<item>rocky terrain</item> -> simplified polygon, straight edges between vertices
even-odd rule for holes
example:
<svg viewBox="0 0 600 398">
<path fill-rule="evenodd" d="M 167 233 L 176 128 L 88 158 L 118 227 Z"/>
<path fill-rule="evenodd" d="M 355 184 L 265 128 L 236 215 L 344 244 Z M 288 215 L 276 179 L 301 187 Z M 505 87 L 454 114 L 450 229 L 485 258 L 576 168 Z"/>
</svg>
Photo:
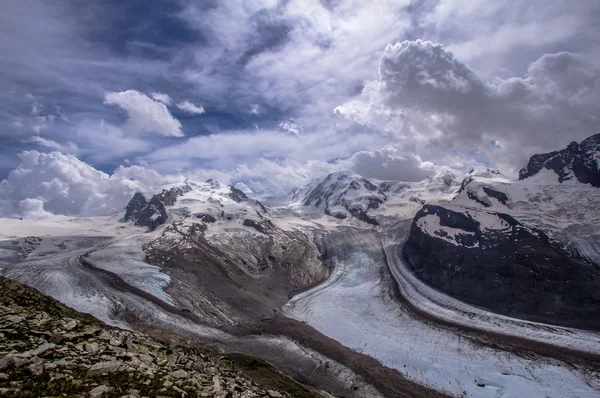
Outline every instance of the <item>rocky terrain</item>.
<svg viewBox="0 0 600 398">
<path fill-rule="evenodd" d="M 0 278 L 0 357 L 0 396 L 23 397 L 55 396 L 82 397 L 140 397 L 144 396 L 185 397 L 263 397 L 278 398 L 291 396 L 310 397 L 321 395 L 293 381 L 262 361 L 239 354 L 220 355 L 214 351 L 184 343 L 180 338 L 174 341 L 160 341 L 142 333 L 112 328 L 87 315 L 78 313 L 30 288 L 13 281 Z M 246 375 L 244 371 L 256 376 L 257 382 Z"/>
</svg>

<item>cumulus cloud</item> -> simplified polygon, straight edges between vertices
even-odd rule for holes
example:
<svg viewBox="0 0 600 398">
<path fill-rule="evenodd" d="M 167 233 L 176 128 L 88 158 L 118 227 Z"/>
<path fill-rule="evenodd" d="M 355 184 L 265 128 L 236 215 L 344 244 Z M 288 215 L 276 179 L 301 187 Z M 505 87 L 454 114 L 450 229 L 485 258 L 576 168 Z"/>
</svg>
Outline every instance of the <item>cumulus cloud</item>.
<svg viewBox="0 0 600 398">
<path fill-rule="evenodd" d="M 146 95 L 135 90 L 129 90 L 122 92 L 112 92 L 105 95 L 105 104 L 117 105 L 126 111 L 128 115 L 128 119 L 124 127 L 124 131 L 130 135 L 135 135 L 142 133 L 154 132 L 166 136 L 182 137 L 183 135 L 180 122 L 172 116 L 164 104 L 151 98 Z"/>
<path fill-rule="evenodd" d="M 423 162 L 419 156 L 412 154 L 402 154 L 395 148 L 391 146 L 386 146 L 380 150 L 368 151 L 359 151 L 347 159 L 339 161 L 338 165 L 351 170 L 364 177 L 382 180 L 391 180 L 411 182 L 420 181 L 434 174 L 437 168 L 432 162 Z"/>
<path fill-rule="evenodd" d="M 20 200 L 17 205 L 19 213 L 22 217 L 30 219 L 36 219 L 48 217 L 51 213 L 47 212 L 44 208 L 44 201 L 38 198 L 25 198 L 27 199 Z"/>
<path fill-rule="evenodd" d="M 570 141 L 584 138 L 597 132 L 597 120 L 600 115 L 600 72 L 580 55 L 565 52 L 545 55 L 531 64 L 524 76 L 505 79 L 497 78 L 489 82 L 482 80 L 467 66 L 438 44 L 420 40 L 402 42 L 387 46 L 381 59 L 378 80 L 368 82 L 359 96 L 335 109 L 335 113 L 391 136 L 401 142 L 410 142 L 414 151 L 426 148 L 439 156 L 448 151 L 461 151 L 465 156 L 482 150 L 488 158 L 504 168 L 518 170 L 534 152 L 549 151 L 565 145 Z M 503 142 L 502 146 L 489 144 L 499 140 Z"/>
<path fill-rule="evenodd" d="M 153 92 L 152 91 L 151 96 L 154 100 L 162 103 L 166 105 L 170 105 L 172 101 L 171 97 L 168 94 L 164 93 Z"/>
<path fill-rule="evenodd" d="M 42 153 L 35 151 L 25 151 L 19 154 L 20 163 L 0 185 L 0 200 L 3 204 L 1 210 L 4 216 L 20 215 L 26 217 L 39 218 L 51 213 L 56 214 L 89 216 L 96 215 L 109 215 L 121 211 L 135 192 L 151 190 L 162 184 L 182 180 L 182 176 L 163 176 L 139 166 L 133 166 L 129 168 L 121 167 L 111 176 L 90 166 L 71 155 L 64 155 L 58 152 Z"/>
<path fill-rule="evenodd" d="M 194 115 L 198 115 L 206 113 L 202 105 L 198 106 L 194 104 L 187 100 L 182 102 L 181 102 L 176 105 L 177 107 L 185 112 Z"/>
</svg>

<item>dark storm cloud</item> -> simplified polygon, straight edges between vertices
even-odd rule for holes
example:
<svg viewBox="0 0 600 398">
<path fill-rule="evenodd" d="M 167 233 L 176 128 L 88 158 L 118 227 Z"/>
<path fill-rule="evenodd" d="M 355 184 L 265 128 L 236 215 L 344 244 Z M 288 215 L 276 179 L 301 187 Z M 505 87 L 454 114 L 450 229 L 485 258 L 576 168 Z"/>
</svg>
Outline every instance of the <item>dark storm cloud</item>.
<svg viewBox="0 0 600 398">
<path fill-rule="evenodd" d="M 404 133 L 396 132 L 407 140 L 417 140 L 411 135 L 416 132 L 427 145 L 439 147 L 439 151 L 460 150 L 464 153 L 476 149 L 492 149 L 485 145 L 491 141 L 496 143 L 489 155 L 506 166 L 520 167 L 533 152 L 548 151 L 565 145 L 572 140 L 581 140 L 597 132 L 600 115 L 600 70 L 581 55 L 567 52 L 545 55 L 530 64 L 525 76 L 486 82 L 439 44 L 419 40 L 403 42 L 388 46 L 381 60 L 379 71 L 380 80 L 369 83 L 359 99 L 338 108 L 338 114 L 354 118 L 364 124 L 385 129 L 395 129 L 401 126 Z M 387 114 L 388 118 L 383 124 L 377 115 Z"/>
</svg>

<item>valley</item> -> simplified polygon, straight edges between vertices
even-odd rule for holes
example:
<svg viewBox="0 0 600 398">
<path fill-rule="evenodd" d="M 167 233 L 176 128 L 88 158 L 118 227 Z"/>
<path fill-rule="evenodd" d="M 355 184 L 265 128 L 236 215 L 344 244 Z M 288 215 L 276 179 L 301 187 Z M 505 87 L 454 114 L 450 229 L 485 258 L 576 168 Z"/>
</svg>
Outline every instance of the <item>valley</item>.
<svg viewBox="0 0 600 398">
<path fill-rule="evenodd" d="M 51 216 L 41 219 L 4 219 L 0 239 L 0 275 L 29 285 L 69 306 L 119 328 L 184 336 L 216 347 L 223 352 L 240 352 L 262 358 L 302 383 L 337 396 L 364 397 L 454 396 L 459 397 L 595 397 L 600 391 L 600 351 L 598 282 L 600 195 L 578 168 L 577 179 L 565 179 L 565 164 L 560 175 L 547 168 L 512 182 L 493 169 L 473 170 L 461 179 L 448 170 L 417 183 L 369 180 L 350 172 L 336 172 L 280 197 L 253 198 L 236 189 L 212 180 L 168 185 L 159 192 L 137 193 L 123 212 L 104 217 Z M 587 149 L 584 156 L 597 156 Z"/>
</svg>

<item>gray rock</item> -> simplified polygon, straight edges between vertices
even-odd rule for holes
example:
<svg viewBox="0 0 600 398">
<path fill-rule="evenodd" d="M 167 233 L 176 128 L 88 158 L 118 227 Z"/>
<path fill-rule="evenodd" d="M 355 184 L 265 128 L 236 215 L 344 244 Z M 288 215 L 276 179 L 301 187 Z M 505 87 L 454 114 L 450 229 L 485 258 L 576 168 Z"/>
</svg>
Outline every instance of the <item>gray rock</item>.
<svg viewBox="0 0 600 398">
<path fill-rule="evenodd" d="M 170 373 L 171 376 L 177 379 L 183 379 L 188 378 L 188 372 L 182 369 L 180 369 Z"/>
<path fill-rule="evenodd" d="M 36 356 L 41 357 L 49 351 L 53 350 L 56 346 L 56 344 L 50 343 L 45 343 L 30 351 L 29 352 L 32 356 Z"/>
<path fill-rule="evenodd" d="M 105 373 L 109 373 L 119 371 L 117 370 L 124 364 L 118 361 L 108 361 L 104 362 L 100 362 L 95 364 L 88 370 L 87 374 L 91 376 L 95 375 L 99 375 Z"/>
<path fill-rule="evenodd" d="M 99 349 L 99 344 L 95 342 L 91 342 L 90 344 L 89 342 L 85 344 L 85 351 L 89 353 L 88 354 L 94 355 L 98 353 Z"/>
<path fill-rule="evenodd" d="M 13 355 L 12 354 L 8 354 L 6 355 L 0 359 L 0 370 L 4 370 L 14 365 L 15 364 L 15 360 Z"/>
<path fill-rule="evenodd" d="M 155 359 L 151 356 L 146 354 L 140 354 L 139 357 L 140 360 L 147 365 L 151 365 L 154 360 Z"/>
<path fill-rule="evenodd" d="M 41 360 L 39 360 L 34 362 L 26 368 L 26 369 L 34 375 L 38 376 L 42 374 L 44 370 L 44 362 Z"/>
<path fill-rule="evenodd" d="M 269 397 L 274 398 L 283 398 L 283 395 L 277 391 L 271 390 L 267 390 Z"/>
<path fill-rule="evenodd" d="M 58 344 L 61 343 L 64 339 L 63 335 L 60 333 L 53 333 L 50 338 L 50 342 Z"/>
<path fill-rule="evenodd" d="M 24 318 L 20 316 L 16 315 L 7 315 L 6 317 L 5 315 L 5 320 L 9 323 L 13 324 L 17 324 L 23 321 Z"/>
<path fill-rule="evenodd" d="M 128 396 L 132 398 L 138 398 L 140 397 L 140 393 L 139 391 L 135 389 L 132 389 L 128 391 Z"/>
<path fill-rule="evenodd" d="M 108 387 L 104 385 L 100 385 L 91 390 L 89 393 L 90 398 L 97 398 L 101 397 L 106 393 L 110 390 L 109 389 Z"/>
<path fill-rule="evenodd" d="M 173 386 L 173 390 L 179 393 L 182 398 L 186 398 L 188 395 L 185 391 L 178 387 L 177 386 Z"/>
<path fill-rule="evenodd" d="M 73 319 L 67 318 L 62 321 L 63 328 L 67 331 L 70 331 L 74 329 L 78 326 L 78 322 L 77 321 Z"/>
<path fill-rule="evenodd" d="M 124 342 L 124 337 L 121 335 L 117 335 L 109 341 L 109 345 L 116 347 L 120 347 Z"/>
<path fill-rule="evenodd" d="M 218 393 L 223 391 L 222 388 L 220 378 L 216 375 L 214 376 L 213 377 L 213 392 Z"/>
<path fill-rule="evenodd" d="M 0 373 L 0 381 L 8 381 L 9 379 L 8 375 L 4 373 Z"/>
</svg>

